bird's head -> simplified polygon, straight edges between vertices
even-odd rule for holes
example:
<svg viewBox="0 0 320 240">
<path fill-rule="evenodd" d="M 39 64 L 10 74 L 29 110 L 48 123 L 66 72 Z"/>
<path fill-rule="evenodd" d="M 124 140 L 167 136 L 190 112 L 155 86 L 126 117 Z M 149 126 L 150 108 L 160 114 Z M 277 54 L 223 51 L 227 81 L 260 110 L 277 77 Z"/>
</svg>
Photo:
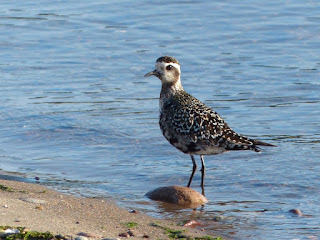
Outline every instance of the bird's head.
<svg viewBox="0 0 320 240">
<path fill-rule="evenodd" d="M 146 74 L 144 77 L 148 77 L 153 75 L 157 77 L 161 80 L 163 86 L 164 85 L 175 85 L 176 83 L 180 83 L 180 73 L 181 75 L 180 69 L 180 65 L 178 61 L 174 58 L 169 56 L 165 56 L 158 58 L 155 65 L 156 69 Z"/>
</svg>

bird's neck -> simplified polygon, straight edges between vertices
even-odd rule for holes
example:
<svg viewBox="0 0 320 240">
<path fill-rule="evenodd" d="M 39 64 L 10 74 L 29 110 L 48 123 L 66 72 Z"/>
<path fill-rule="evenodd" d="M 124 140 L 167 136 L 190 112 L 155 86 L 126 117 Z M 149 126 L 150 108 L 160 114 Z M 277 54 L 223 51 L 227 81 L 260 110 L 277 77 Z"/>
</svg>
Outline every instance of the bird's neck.
<svg viewBox="0 0 320 240">
<path fill-rule="evenodd" d="M 183 87 L 179 78 L 178 80 L 174 82 L 170 82 L 162 83 L 161 93 L 160 94 L 160 98 L 169 98 L 175 95 L 179 92 L 184 91 Z"/>
<path fill-rule="evenodd" d="M 173 84 L 162 84 L 162 89 L 161 89 L 159 105 L 160 109 L 160 115 L 161 113 L 171 101 L 174 98 L 182 92 L 184 92 L 184 90 L 180 81 L 180 80 Z"/>
</svg>

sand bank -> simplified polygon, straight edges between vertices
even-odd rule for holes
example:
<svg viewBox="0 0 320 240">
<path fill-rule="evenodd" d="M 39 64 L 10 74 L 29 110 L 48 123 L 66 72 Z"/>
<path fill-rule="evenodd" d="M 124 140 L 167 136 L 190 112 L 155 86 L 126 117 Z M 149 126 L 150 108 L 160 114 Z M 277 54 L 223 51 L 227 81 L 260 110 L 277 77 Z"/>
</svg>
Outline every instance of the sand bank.
<svg viewBox="0 0 320 240">
<path fill-rule="evenodd" d="M 59 234 L 73 238 L 82 234 L 89 238 L 97 239 L 112 238 L 126 239 L 118 235 L 125 234 L 131 229 L 133 234 L 128 238 L 133 239 L 169 239 L 170 232 L 164 230 L 167 228 L 182 231 L 182 234 L 192 238 L 200 237 L 208 234 L 198 229 L 189 228 L 177 226 L 177 223 L 154 218 L 141 213 L 133 212 L 120 208 L 113 202 L 99 199 L 85 198 L 76 197 L 60 193 L 38 184 L 32 184 L 18 181 L 0 180 L 0 227 L 5 225 L 25 227 L 30 230 L 44 232 L 48 231 L 54 234 Z"/>
</svg>

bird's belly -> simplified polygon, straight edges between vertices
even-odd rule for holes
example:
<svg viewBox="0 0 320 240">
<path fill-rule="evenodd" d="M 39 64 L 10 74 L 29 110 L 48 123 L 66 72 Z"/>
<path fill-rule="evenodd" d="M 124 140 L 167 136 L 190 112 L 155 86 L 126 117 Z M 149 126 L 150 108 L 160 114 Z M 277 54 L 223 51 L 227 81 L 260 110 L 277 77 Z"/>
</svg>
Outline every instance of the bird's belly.
<svg viewBox="0 0 320 240">
<path fill-rule="evenodd" d="M 226 149 L 220 147 L 214 146 L 210 146 L 208 147 L 203 149 L 193 153 L 193 154 L 202 155 L 212 155 L 219 154 L 227 151 L 226 150 Z"/>
<path fill-rule="evenodd" d="M 170 131 L 163 131 L 163 134 L 168 141 L 175 147 L 181 151 L 187 154 L 206 155 L 211 155 L 218 154 L 222 153 L 226 151 L 226 149 L 218 146 L 216 146 L 209 142 L 201 141 L 197 142 L 191 141 L 188 137 L 181 135 L 171 134 Z"/>
</svg>

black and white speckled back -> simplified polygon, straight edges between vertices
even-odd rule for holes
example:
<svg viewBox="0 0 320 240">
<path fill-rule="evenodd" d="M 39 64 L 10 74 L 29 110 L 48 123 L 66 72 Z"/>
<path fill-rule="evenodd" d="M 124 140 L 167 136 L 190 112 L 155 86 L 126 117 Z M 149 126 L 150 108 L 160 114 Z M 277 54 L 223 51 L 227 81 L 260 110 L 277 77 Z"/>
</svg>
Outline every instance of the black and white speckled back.
<svg viewBox="0 0 320 240">
<path fill-rule="evenodd" d="M 161 97 L 165 97 L 167 99 L 160 99 L 162 102 L 160 112 L 160 127 L 163 134 L 171 144 L 185 153 L 194 154 L 208 155 L 221 153 L 227 150 L 251 150 L 260 151 L 255 145 L 254 140 L 251 140 L 234 132 L 216 112 L 197 99 L 186 92 L 183 89 L 170 94 L 161 93 Z"/>
</svg>

